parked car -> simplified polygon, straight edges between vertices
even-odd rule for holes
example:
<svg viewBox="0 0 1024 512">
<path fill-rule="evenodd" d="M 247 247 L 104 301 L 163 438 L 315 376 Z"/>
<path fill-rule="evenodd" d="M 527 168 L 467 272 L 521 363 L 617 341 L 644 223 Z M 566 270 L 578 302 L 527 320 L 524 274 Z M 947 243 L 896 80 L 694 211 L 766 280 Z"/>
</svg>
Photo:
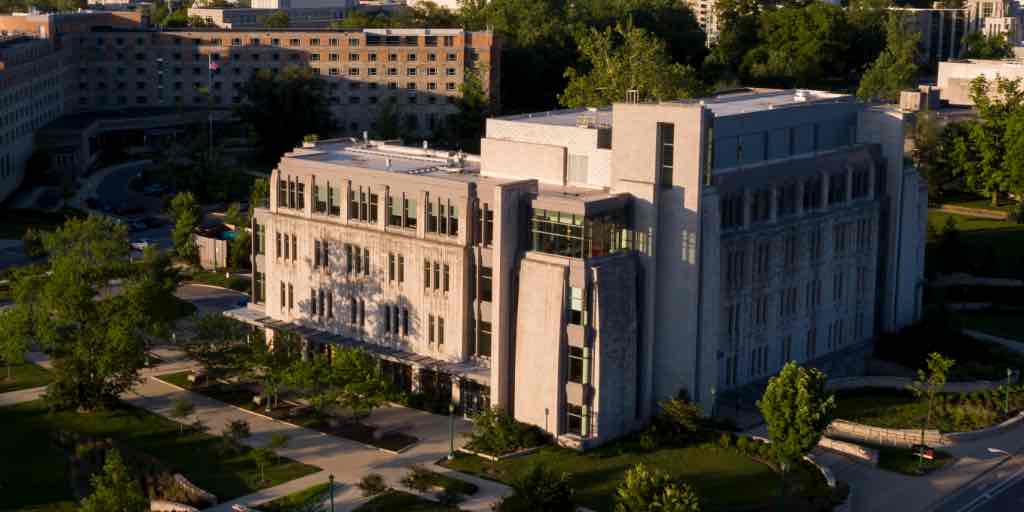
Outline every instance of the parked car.
<svg viewBox="0 0 1024 512">
<path fill-rule="evenodd" d="M 130 245 L 133 250 L 142 251 L 151 246 L 155 246 L 155 241 L 148 239 L 139 239 L 131 242 Z"/>
</svg>

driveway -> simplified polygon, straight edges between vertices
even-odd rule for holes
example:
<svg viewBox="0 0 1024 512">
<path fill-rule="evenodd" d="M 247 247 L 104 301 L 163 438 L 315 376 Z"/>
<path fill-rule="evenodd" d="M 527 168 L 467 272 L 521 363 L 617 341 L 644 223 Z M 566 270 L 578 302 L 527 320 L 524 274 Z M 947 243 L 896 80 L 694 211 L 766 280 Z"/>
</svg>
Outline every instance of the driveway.
<svg viewBox="0 0 1024 512">
<path fill-rule="evenodd" d="M 218 313 L 239 307 L 239 303 L 248 299 L 248 295 L 234 290 L 213 286 L 195 283 L 189 283 L 180 286 L 175 293 L 178 298 L 188 301 L 195 305 L 200 313 Z"/>
</svg>

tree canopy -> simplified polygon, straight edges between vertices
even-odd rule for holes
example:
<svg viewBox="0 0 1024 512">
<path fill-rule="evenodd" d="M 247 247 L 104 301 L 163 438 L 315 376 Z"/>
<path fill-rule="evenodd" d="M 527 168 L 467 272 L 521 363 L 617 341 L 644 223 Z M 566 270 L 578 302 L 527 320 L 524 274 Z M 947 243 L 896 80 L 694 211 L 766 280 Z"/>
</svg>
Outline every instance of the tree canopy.
<svg viewBox="0 0 1024 512">
<path fill-rule="evenodd" d="M 104 465 L 101 473 L 94 475 L 91 479 L 93 493 L 82 501 L 80 512 L 140 512 L 149 509 L 149 500 L 141 493 L 139 484 L 131 474 L 117 449 L 110 449 L 106 454 Z"/>
<path fill-rule="evenodd" d="M 886 47 L 872 64 L 868 68 L 861 80 L 857 93 L 860 98 L 866 100 L 877 99 L 891 101 L 898 101 L 900 92 L 914 86 L 918 68 L 916 62 L 920 33 L 907 29 L 907 25 L 902 15 L 894 11 L 889 15 L 886 25 Z"/>
<path fill-rule="evenodd" d="M 825 393 L 825 375 L 816 369 L 802 367 L 793 362 L 788 362 L 776 376 L 771 378 L 763 395 L 757 404 L 765 420 L 771 440 L 770 446 L 776 457 L 782 464 L 792 464 L 815 447 L 830 421 L 835 405 L 834 397 Z"/>
<path fill-rule="evenodd" d="M 960 57 L 971 59 L 1000 59 L 1013 57 L 1013 45 L 1009 42 L 1004 34 L 995 34 L 986 36 L 979 31 L 974 31 L 967 34 L 963 37 L 962 44 L 966 49 Z"/>
<path fill-rule="evenodd" d="M 334 120 L 328 106 L 326 81 L 310 68 L 287 67 L 275 75 L 264 69 L 254 75 L 242 86 L 241 95 L 244 100 L 237 109 L 238 116 L 252 128 L 257 136 L 262 157 L 275 162 L 285 153 L 293 149 L 302 142 L 304 135 L 313 133 L 324 137 L 334 125 Z"/>
<path fill-rule="evenodd" d="M 676 481 L 667 474 L 657 469 L 649 469 L 641 463 L 627 471 L 624 479 L 616 491 L 615 512 L 650 512 L 654 511 L 675 512 L 700 512 L 700 499 L 693 488 L 687 484 Z"/>
</svg>

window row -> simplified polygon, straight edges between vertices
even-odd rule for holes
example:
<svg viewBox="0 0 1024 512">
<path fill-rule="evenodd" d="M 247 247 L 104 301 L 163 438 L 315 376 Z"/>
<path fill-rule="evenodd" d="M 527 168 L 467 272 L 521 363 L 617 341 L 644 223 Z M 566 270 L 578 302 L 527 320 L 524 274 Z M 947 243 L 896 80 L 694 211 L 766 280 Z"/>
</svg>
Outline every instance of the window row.
<svg viewBox="0 0 1024 512">
<path fill-rule="evenodd" d="M 776 186 L 767 186 L 747 191 L 743 190 L 725 194 L 721 200 L 721 226 L 723 230 L 739 228 L 749 225 L 770 222 L 774 205 L 776 218 L 784 218 L 798 214 L 798 204 L 806 212 L 821 210 L 830 206 L 841 205 L 851 200 L 859 200 L 869 196 L 870 172 L 869 168 L 852 171 L 851 184 L 847 184 L 847 172 L 842 172 L 829 175 L 827 192 L 824 188 L 824 178 L 820 175 L 802 180 L 802 188 L 797 181 L 792 181 Z"/>
<path fill-rule="evenodd" d="M 275 257 L 293 261 L 297 260 L 298 245 L 297 242 L 297 236 L 276 232 L 276 248 Z"/>
<path fill-rule="evenodd" d="M 441 263 L 424 259 L 424 264 L 423 283 L 424 289 L 428 290 L 432 289 L 437 291 L 450 292 L 450 271 L 448 263 Z"/>
</svg>

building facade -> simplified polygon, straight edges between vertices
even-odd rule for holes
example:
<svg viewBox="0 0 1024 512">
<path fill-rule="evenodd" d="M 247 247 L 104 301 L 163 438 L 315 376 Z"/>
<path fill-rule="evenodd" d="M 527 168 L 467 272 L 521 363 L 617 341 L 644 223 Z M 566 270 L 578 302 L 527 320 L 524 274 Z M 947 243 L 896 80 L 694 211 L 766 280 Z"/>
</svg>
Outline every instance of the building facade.
<svg viewBox="0 0 1024 512">
<path fill-rule="evenodd" d="M 353 7 L 353 5 L 345 5 L 322 7 L 311 7 L 280 9 L 235 8 L 214 8 L 192 7 L 188 9 L 188 16 L 197 16 L 203 19 L 208 23 L 220 28 L 227 29 L 262 28 L 267 17 L 278 12 L 283 12 L 289 16 L 289 27 L 298 28 L 327 28 L 334 22 L 343 19 Z"/>
<path fill-rule="evenodd" d="M 271 30 L 236 30 L 210 29 L 159 31 L 145 28 L 140 12 L 85 12 L 53 15 L 0 16 L 0 34 L 19 35 L 0 50 L 0 79 L 8 81 L 3 89 L 8 103 L 0 105 L 7 118 L 0 130 L 11 142 L 4 148 L 11 163 L 5 165 L 8 185 L 0 185 L 0 202 L 21 180 L 36 131 L 58 115 L 92 114 L 97 120 L 105 114 L 122 117 L 127 110 L 164 117 L 167 109 L 211 108 L 227 115 L 242 99 L 240 89 L 258 71 L 276 73 L 290 66 L 313 69 L 328 82 L 329 106 L 337 121 L 337 132 L 356 135 L 375 130 L 382 113 L 389 107 L 406 135 L 429 137 L 456 108 L 462 85 L 469 73 L 478 73 L 483 87 L 498 108 L 501 41 L 490 31 L 470 32 L 459 29 Z M 96 156 L 85 155 L 77 160 L 88 163 Z M 8 93 L 14 88 L 29 95 Z M 83 149 L 96 145 L 85 141 Z"/>
<path fill-rule="evenodd" d="M 993 60 L 973 59 L 964 59 L 939 63 L 937 81 L 941 99 L 952 105 L 967 106 L 972 106 L 974 102 L 971 98 L 970 83 L 979 76 L 983 76 L 992 81 L 998 77 L 1011 80 L 1020 79 L 1024 76 L 1024 62 L 1020 59 Z"/>
<path fill-rule="evenodd" d="M 269 206 L 255 209 L 254 304 L 227 314 L 273 331 L 298 332 L 310 351 L 329 353 L 335 345 L 362 347 L 383 359 L 385 371 L 399 387 L 456 401 L 467 413 L 489 405 L 503 407 L 520 420 L 540 426 L 568 446 L 588 447 L 633 431 L 653 414 L 658 402 L 684 389 L 710 412 L 721 393 L 758 385 L 790 360 L 821 366 L 834 376 L 861 372 L 873 336 L 914 322 L 919 317 L 927 200 L 922 181 L 903 161 L 903 116 L 897 110 L 863 105 L 848 96 L 806 91 L 757 91 L 684 102 L 615 105 L 610 108 L 563 111 L 489 119 L 480 157 L 360 141 L 324 141 L 288 154 L 274 172 Z"/>
</svg>

